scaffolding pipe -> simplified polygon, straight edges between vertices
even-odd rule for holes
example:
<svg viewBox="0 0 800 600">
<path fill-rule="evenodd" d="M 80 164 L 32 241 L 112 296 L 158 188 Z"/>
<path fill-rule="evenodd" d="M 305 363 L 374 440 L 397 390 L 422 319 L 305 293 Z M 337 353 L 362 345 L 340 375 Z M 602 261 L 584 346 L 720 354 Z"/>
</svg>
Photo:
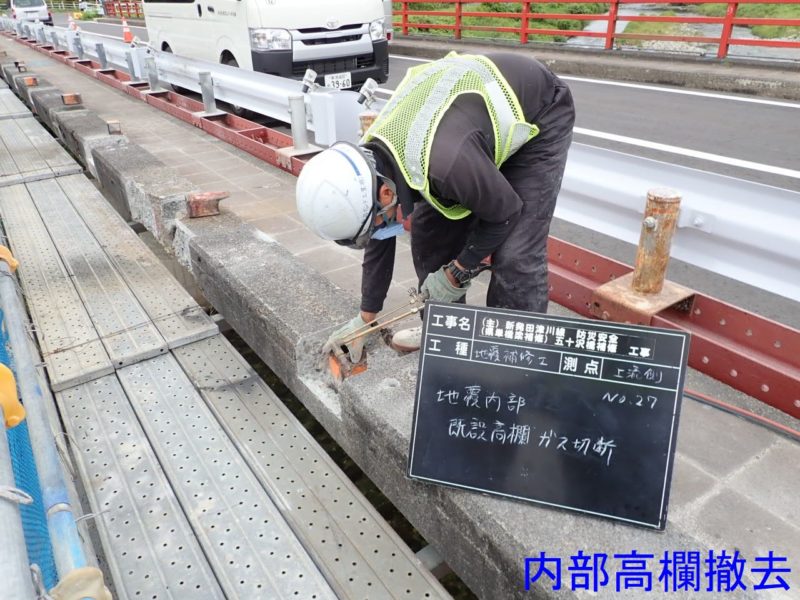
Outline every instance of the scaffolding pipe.
<svg viewBox="0 0 800 600">
<path fill-rule="evenodd" d="M 16 280 L 5 261 L 0 261 L 0 307 L 3 312 L 20 395 L 25 405 L 31 445 L 37 469 L 59 581 L 63 579 L 71 570 L 88 566 L 82 543 L 73 514 L 60 460 L 46 408 L 48 403 L 53 404 L 53 398 L 49 388 L 40 385 L 28 339 L 28 333 L 24 325 L 28 319 L 18 292 Z"/>
<path fill-rule="evenodd" d="M 19 504 L 9 492 L 16 488 L 8 441 L 4 424 L 5 418 L 2 406 L 0 406 L 0 540 L 2 540 L 3 556 L 0 562 L 0 582 L 2 582 L 4 597 L 25 600 L 35 598 L 33 585 L 21 519 Z"/>
</svg>

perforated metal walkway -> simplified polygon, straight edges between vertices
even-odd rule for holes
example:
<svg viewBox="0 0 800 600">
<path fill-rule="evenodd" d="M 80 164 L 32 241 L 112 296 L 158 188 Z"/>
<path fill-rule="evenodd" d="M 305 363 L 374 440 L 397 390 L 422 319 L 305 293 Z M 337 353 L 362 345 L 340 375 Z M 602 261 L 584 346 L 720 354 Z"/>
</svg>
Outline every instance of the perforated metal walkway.
<svg viewBox="0 0 800 600">
<path fill-rule="evenodd" d="M 0 120 L 20 118 L 21 117 L 30 117 L 30 112 L 25 106 L 14 94 L 5 83 L 0 82 Z"/>
<path fill-rule="evenodd" d="M 14 184 L 35 181 L 61 175 L 80 173 L 82 169 L 68 154 L 42 125 L 31 116 L 8 119 L 0 119 L 0 188 Z"/>
<path fill-rule="evenodd" d="M 448 594 L 219 331 L 216 326 L 83 175 L 55 176 L 58 170 L 48 163 L 48 169 L 13 172 L 22 182 L 0 188 L 0 213 L 11 248 L 21 263 L 18 273 L 70 443 L 118 598 L 217 599 L 445 598 Z M 21 146 L 37 147 L 38 123 L 28 117 L 1 119 L 0 136 Z M 2 129 L 20 121 L 24 127 Z"/>
</svg>

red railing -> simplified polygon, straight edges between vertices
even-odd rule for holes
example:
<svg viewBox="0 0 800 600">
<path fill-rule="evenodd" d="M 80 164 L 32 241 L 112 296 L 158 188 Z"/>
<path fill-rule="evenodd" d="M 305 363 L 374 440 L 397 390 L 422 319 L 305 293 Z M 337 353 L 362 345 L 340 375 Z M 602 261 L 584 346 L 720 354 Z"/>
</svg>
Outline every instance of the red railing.
<svg viewBox="0 0 800 600">
<path fill-rule="evenodd" d="M 647 0 L 649 5 L 673 5 L 727 4 L 726 14 L 720 17 L 704 16 L 624 16 L 619 14 L 620 6 L 642 4 L 642 0 L 614 0 L 600 4 L 609 5 L 606 14 L 536 13 L 536 4 L 545 4 L 544 0 L 493 0 L 482 4 L 513 4 L 520 10 L 504 12 L 479 12 L 468 10 L 468 5 L 477 6 L 479 2 L 463 0 L 442 0 L 438 2 L 424 2 L 420 0 L 407 0 L 397 3 L 401 8 L 394 13 L 401 18 L 393 24 L 404 35 L 409 35 L 409 30 L 426 31 L 434 30 L 452 31 L 455 39 L 461 39 L 464 31 L 515 34 L 522 44 L 528 43 L 530 36 L 548 36 L 602 38 L 604 49 L 612 49 L 627 40 L 664 41 L 714 44 L 718 46 L 717 58 L 726 58 L 731 45 L 800 49 L 800 40 L 731 38 L 734 25 L 749 26 L 775 26 L 800 27 L 800 18 L 758 18 L 737 16 L 738 6 L 748 4 L 800 4 L 800 0 L 741 0 L 737 2 L 715 3 L 705 0 L 683 0 L 677 3 L 666 0 Z M 616 32 L 618 22 L 678 23 L 683 24 L 713 24 L 722 26 L 718 37 L 644 34 Z M 604 31 L 587 31 L 536 27 L 536 20 L 603 21 L 608 23 Z M 488 18 L 508 20 L 509 26 L 494 26 L 463 23 L 466 18 Z M 448 23 L 427 23 L 412 17 L 445 17 L 452 20 Z M 414 4 L 442 5 L 441 9 L 414 10 Z M 586 0 L 557 0 L 546 4 L 579 4 Z"/>
<path fill-rule="evenodd" d="M 103 5 L 106 16 L 129 19 L 133 18 L 140 19 L 144 19 L 144 14 L 141 2 L 118 2 L 104 2 Z"/>
</svg>

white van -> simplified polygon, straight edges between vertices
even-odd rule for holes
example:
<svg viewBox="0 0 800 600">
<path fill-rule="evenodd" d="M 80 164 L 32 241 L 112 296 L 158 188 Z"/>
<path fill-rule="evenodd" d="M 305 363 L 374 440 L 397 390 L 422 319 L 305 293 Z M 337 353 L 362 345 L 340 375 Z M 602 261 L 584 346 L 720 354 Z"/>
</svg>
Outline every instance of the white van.
<svg viewBox="0 0 800 600">
<path fill-rule="evenodd" d="M 389 64 L 384 4 L 381 0 L 144 0 L 144 11 L 150 44 L 160 50 L 192 58 L 231 65 L 290 78 L 302 79 L 307 69 L 313 69 L 318 75 L 317 82 L 328 87 L 345 88 L 358 86 L 370 77 L 381 83 L 387 81 Z"/>
<path fill-rule="evenodd" d="M 48 25 L 53 25 L 53 19 L 52 14 L 49 10 L 45 0 L 0 0 L 0 9 L 12 19 L 22 21 L 39 21 Z"/>
</svg>

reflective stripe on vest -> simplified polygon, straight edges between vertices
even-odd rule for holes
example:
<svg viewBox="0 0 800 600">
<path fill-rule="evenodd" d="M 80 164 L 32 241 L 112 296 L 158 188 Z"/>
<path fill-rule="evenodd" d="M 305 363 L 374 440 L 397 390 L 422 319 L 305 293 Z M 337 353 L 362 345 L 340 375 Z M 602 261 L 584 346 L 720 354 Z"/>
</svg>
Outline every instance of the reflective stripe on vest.
<svg viewBox="0 0 800 600">
<path fill-rule="evenodd" d="M 410 69 L 392 97 L 365 135 L 363 142 L 379 139 L 388 147 L 395 159 L 409 187 L 420 192 L 427 201 L 449 219 L 462 219 L 472 212 L 460 205 L 444 206 L 431 194 L 428 176 L 433 138 L 445 112 L 459 95 L 466 93 L 478 93 L 484 98 L 492 123 L 495 140 L 495 164 L 498 168 L 523 145 L 539 133 L 538 126 L 525 122 L 523 110 L 512 88 L 494 64 L 485 57 L 452 53 L 443 59 Z"/>
</svg>

